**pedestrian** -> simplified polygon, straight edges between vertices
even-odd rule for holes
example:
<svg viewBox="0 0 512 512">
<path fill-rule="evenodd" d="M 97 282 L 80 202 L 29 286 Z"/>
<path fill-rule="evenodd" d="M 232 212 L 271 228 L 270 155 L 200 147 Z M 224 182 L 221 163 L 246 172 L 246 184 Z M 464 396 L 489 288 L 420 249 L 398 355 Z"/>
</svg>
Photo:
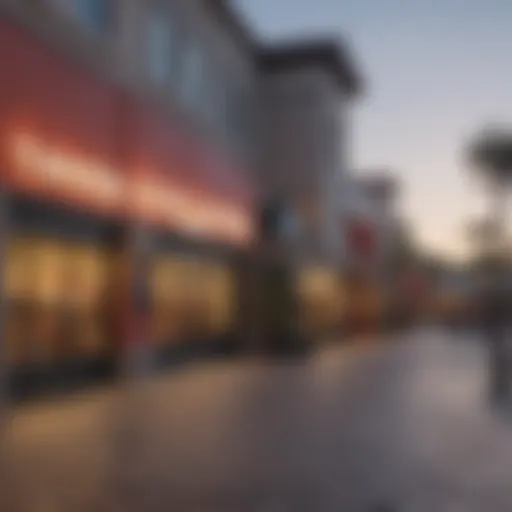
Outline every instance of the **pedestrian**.
<svg viewBox="0 0 512 512">
<path fill-rule="evenodd" d="M 505 399 L 508 393 L 510 385 L 510 364 L 508 352 L 508 342 L 507 335 L 508 321 L 509 299 L 507 291 L 496 283 L 491 283 L 486 288 L 482 297 L 483 321 L 484 333 L 489 351 L 489 359 L 490 387 L 491 399 L 496 402 L 500 402 Z"/>
</svg>

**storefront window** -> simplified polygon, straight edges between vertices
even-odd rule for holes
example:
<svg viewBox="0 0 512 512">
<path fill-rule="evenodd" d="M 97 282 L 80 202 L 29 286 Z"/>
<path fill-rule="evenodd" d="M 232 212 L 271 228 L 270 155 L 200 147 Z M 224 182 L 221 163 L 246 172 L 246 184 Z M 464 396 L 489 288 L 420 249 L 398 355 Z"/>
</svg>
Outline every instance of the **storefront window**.
<svg viewBox="0 0 512 512">
<path fill-rule="evenodd" d="M 152 288 L 154 296 L 153 337 L 160 344 L 169 344 L 191 340 L 207 340 L 226 333 L 231 326 L 233 311 L 233 293 L 231 275 L 227 269 L 221 265 L 199 259 L 176 256 L 162 259 L 156 262 L 153 269 Z"/>
<path fill-rule="evenodd" d="M 102 251 L 97 249 L 77 246 L 66 247 L 65 256 L 65 283 L 61 311 L 62 333 L 63 343 L 72 344 L 74 352 L 84 356 L 94 356 L 105 352 L 107 342 L 104 322 L 106 305 L 103 300 L 108 292 L 108 256 Z"/>
<path fill-rule="evenodd" d="M 23 241 L 17 241 L 9 246 L 6 258 L 5 277 L 5 291 L 8 309 L 6 329 L 7 350 L 8 362 L 17 365 L 22 364 L 30 359 L 29 332 L 28 324 L 33 320 L 29 314 L 30 306 L 29 301 L 33 294 L 31 270 L 31 259 L 29 254 L 30 244 Z"/>
<path fill-rule="evenodd" d="M 166 345 L 171 344 L 179 340 L 181 336 L 183 318 L 182 313 L 183 273 L 181 262 L 179 258 L 161 258 L 154 263 L 152 272 L 151 283 L 153 298 L 153 315 L 152 338 L 158 345 Z"/>
<path fill-rule="evenodd" d="M 6 268 L 6 294 L 9 308 L 7 338 L 11 363 L 17 365 L 52 364 L 83 357 L 98 356 L 103 353 L 107 343 L 103 319 L 104 315 L 102 300 L 108 280 L 107 255 L 100 250 L 33 238 L 13 240 L 8 252 Z"/>
<path fill-rule="evenodd" d="M 235 285 L 233 273 L 226 267 L 220 266 L 215 269 L 213 276 L 211 302 L 211 319 L 213 332 L 218 335 L 223 335 L 229 333 L 233 326 L 235 314 Z"/>
<path fill-rule="evenodd" d="M 336 328 L 340 326 L 342 320 L 344 305 L 342 285 L 335 272 L 322 268 L 311 268 L 303 271 L 299 281 L 299 293 L 301 305 L 301 313 L 302 327 L 307 333 L 313 337 L 321 337 L 332 333 Z"/>
<path fill-rule="evenodd" d="M 33 364 L 51 362 L 53 354 L 52 345 L 58 330 L 58 305 L 62 289 L 62 277 L 60 271 L 62 262 L 60 252 L 54 243 L 30 239 L 14 240 L 8 252 L 8 260 L 6 264 L 6 291 L 9 311 L 7 328 L 9 352 L 11 361 L 16 364 Z"/>
</svg>

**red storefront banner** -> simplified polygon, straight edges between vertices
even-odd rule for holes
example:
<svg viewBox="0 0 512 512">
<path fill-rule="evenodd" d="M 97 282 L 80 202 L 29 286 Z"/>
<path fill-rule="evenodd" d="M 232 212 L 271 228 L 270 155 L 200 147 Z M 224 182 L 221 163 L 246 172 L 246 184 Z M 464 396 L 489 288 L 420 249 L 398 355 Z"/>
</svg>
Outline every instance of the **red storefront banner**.
<svg viewBox="0 0 512 512">
<path fill-rule="evenodd" d="M 402 277 L 402 290 L 408 300 L 417 300 L 423 298 L 429 292 L 429 283 L 425 273 L 421 269 L 412 267 L 407 270 Z"/>
<path fill-rule="evenodd" d="M 0 22 L 0 63 L 3 77 L 0 89 L 0 158 L 2 177 L 7 187 L 24 194 L 65 203 L 75 208 L 84 209 L 103 215 L 131 218 L 155 224 L 188 236 L 241 245 L 249 243 L 254 235 L 254 195 L 247 171 L 236 168 L 182 126 L 173 125 L 170 119 L 131 98 L 121 90 L 96 79 L 24 31 L 5 22 Z"/>
<path fill-rule="evenodd" d="M 6 139 L 5 155 L 7 156 L 5 177 L 9 186 L 17 191 L 68 203 L 74 206 L 92 210 L 102 214 L 130 217 L 166 227 L 190 236 L 242 244 L 252 240 L 251 216 L 249 210 L 241 205 L 229 202 L 199 189 L 195 189 L 151 171 L 124 173 L 93 157 L 83 157 L 70 151 L 65 151 L 46 143 L 28 131 L 13 131 Z"/>
<path fill-rule="evenodd" d="M 361 218 L 354 218 L 349 221 L 346 237 L 347 237 L 348 246 L 353 256 L 359 260 L 370 262 L 374 261 L 377 256 L 378 246 L 376 233 L 374 227 L 367 221 Z"/>
</svg>

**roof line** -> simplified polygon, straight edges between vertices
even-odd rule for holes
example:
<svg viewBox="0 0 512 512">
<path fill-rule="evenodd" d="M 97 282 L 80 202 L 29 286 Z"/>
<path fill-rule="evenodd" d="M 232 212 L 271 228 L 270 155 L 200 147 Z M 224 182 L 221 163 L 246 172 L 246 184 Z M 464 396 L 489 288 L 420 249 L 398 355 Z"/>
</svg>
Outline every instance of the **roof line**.
<svg viewBox="0 0 512 512">
<path fill-rule="evenodd" d="M 236 40 L 255 60 L 256 65 L 262 72 L 275 72 L 285 69 L 314 65 L 319 65 L 331 70 L 336 78 L 341 89 L 351 96 L 360 96 L 364 88 L 363 79 L 357 70 L 347 42 L 339 37 L 320 36 L 315 38 L 309 37 L 274 43 L 264 43 L 258 40 L 236 7 L 228 0 L 203 0 L 205 4 Z"/>
</svg>

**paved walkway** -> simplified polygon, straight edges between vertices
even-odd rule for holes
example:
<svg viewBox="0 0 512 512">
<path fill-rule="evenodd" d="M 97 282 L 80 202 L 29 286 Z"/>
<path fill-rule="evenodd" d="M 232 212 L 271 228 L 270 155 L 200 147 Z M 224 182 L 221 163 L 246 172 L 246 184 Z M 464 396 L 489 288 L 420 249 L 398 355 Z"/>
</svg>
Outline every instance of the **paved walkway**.
<svg viewBox="0 0 512 512">
<path fill-rule="evenodd" d="M 238 362 L 198 364 L 128 391 L 116 390 L 88 395 L 69 403 L 35 406 L 18 410 L 13 415 L 7 444 L 9 464 L 3 479 L 6 489 L 0 496 L 14 499 L 0 510 L 68 512 L 135 511 L 211 512 L 294 511 L 366 511 L 379 502 L 393 503 L 399 511 L 455 511 L 510 512 L 512 508 L 512 420 L 487 408 L 485 393 L 485 359 L 481 346 L 469 337 L 458 339 L 430 329 L 411 336 L 407 343 L 355 348 L 326 348 L 308 361 L 290 363 Z"/>
</svg>

